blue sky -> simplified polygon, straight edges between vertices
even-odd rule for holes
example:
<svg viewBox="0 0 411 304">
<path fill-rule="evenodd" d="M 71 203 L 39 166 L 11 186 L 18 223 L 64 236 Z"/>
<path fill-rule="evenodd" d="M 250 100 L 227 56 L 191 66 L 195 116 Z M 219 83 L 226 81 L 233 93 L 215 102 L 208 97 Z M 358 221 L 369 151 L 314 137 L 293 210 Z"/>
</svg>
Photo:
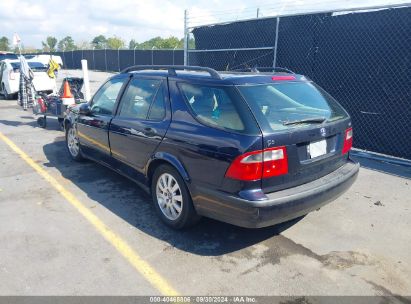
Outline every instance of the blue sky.
<svg viewBox="0 0 411 304">
<path fill-rule="evenodd" d="M 127 43 L 132 38 L 140 42 L 144 41 L 156 36 L 167 37 L 173 35 L 179 37 L 183 36 L 184 9 L 188 10 L 191 25 L 209 23 L 255 17 L 257 8 L 260 7 L 260 16 L 268 16 L 299 11 L 325 10 L 373 5 L 380 5 L 407 2 L 399 0 L 344 0 L 325 0 L 278 0 L 274 1 L 260 0 L 253 1 L 245 0 L 153 0 L 149 1 L 133 0 L 71 0 L 67 1 L 55 0 L 0 0 L 0 36 L 7 36 L 11 41 L 14 31 L 19 34 L 24 45 L 28 47 L 41 47 L 41 41 L 45 40 L 46 36 L 51 35 L 60 39 L 68 35 L 72 36 L 76 42 L 89 41 L 94 37 L 100 34 L 107 36 L 117 36 L 123 38 Z"/>
</svg>

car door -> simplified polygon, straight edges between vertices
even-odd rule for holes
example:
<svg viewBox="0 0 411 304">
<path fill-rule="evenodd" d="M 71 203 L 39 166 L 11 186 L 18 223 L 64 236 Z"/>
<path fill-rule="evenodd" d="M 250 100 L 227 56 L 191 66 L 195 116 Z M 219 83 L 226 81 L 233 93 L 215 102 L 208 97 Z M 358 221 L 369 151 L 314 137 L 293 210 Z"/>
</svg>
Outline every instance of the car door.
<svg viewBox="0 0 411 304">
<path fill-rule="evenodd" d="M 108 137 L 108 131 L 109 125 L 113 117 L 113 113 L 116 103 L 119 98 L 123 88 L 130 78 L 126 75 L 122 75 L 108 81 L 99 89 L 90 102 L 90 113 L 87 115 L 79 115 L 77 122 L 77 131 L 82 151 L 87 156 L 99 161 L 109 164 L 111 155 Z"/>
<path fill-rule="evenodd" d="M 144 169 L 149 158 L 159 145 L 167 130 L 170 123 L 171 116 L 168 95 L 167 79 L 160 77 L 150 77 L 134 76 L 131 80 L 121 99 L 117 112 L 111 123 L 109 133 L 112 156 L 125 165 L 123 168 L 124 173 L 137 180 L 143 178 L 144 174 Z"/>
</svg>

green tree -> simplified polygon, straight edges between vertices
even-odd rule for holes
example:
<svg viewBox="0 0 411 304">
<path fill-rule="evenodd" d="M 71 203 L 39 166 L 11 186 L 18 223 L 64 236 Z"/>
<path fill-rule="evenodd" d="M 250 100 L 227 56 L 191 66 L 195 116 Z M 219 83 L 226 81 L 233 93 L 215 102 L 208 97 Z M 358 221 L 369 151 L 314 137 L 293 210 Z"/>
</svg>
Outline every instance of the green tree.
<svg viewBox="0 0 411 304">
<path fill-rule="evenodd" d="M 9 39 L 6 37 L 4 36 L 0 38 L 0 51 L 8 51 L 10 50 Z"/>
<path fill-rule="evenodd" d="M 76 49 L 76 45 L 75 45 L 74 41 L 71 36 L 67 36 L 65 37 L 59 41 L 58 46 L 57 44 L 57 49 L 60 51 L 69 51 L 74 50 Z"/>
<path fill-rule="evenodd" d="M 124 40 L 118 37 L 114 36 L 107 39 L 107 48 L 112 49 L 124 48 L 125 46 L 125 44 Z"/>
<path fill-rule="evenodd" d="M 182 48 L 183 46 L 183 44 L 181 44 L 181 40 L 176 37 L 172 36 L 171 37 L 164 39 L 163 38 L 161 42 L 160 40 L 160 44 L 158 48 L 167 49 Z"/>
<path fill-rule="evenodd" d="M 137 43 L 133 38 L 129 43 L 129 48 L 133 50 L 135 46 L 136 47 L 140 49 L 152 49 L 153 47 L 157 49 L 171 49 L 178 48 L 180 49 L 184 47 L 184 39 L 179 39 L 176 37 L 172 36 L 167 38 L 155 37 L 149 40 L 145 41 L 141 43 Z M 192 41 L 189 41 L 189 45 L 190 43 Z"/>
<path fill-rule="evenodd" d="M 91 43 L 97 49 L 102 49 L 106 48 L 107 43 L 107 39 L 104 35 L 100 35 L 95 37 L 94 37 Z"/>
<path fill-rule="evenodd" d="M 137 42 L 135 41 L 137 40 L 131 39 L 129 43 L 129 49 L 139 48 L 139 43 Z"/>
<path fill-rule="evenodd" d="M 48 36 L 46 39 L 46 42 L 42 41 L 43 49 L 45 51 L 50 52 L 54 52 L 56 50 L 57 40 L 56 38 L 52 36 Z"/>
</svg>

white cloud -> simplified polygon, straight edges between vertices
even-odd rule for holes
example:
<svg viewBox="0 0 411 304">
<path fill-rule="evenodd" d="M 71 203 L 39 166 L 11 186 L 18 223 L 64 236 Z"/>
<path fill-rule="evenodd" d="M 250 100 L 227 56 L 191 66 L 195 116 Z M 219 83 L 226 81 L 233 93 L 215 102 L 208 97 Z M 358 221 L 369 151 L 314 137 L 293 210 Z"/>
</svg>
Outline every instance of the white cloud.
<svg viewBox="0 0 411 304">
<path fill-rule="evenodd" d="M 0 0 L 0 22 L 1 36 L 5 35 L 11 39 L 14 32 L 18 33 L 26 46 L 40 47 L 42 40 L 51 35 L 60 39 L 68 35 L 72 36 L 75 41 L 90 41 L 94 37 L 101 34 L 108 36 L 118 36 L 127 41 L 134 39 L 141 42 L 156 36 L 167 37 L 173 35 L 179 37 L 183 37 L 184 8 L 189 10 L 189 21 L 191 25 L 202 24 L 255 17 L 257 8 L 260 7 L 260 16 L 269 16 L 279 13 L 345 7 L 388 4 L 401 2 L 401 0 L 347 0 L 343 2 L 339 0 L 279 0 L 275 2 L 267 0 L 154 0 L 147 1 L 139 0 L 123 0 L 119 1 L 107 0 L 72 0 L 68 1 L 56 0 Z"/>
</svg>

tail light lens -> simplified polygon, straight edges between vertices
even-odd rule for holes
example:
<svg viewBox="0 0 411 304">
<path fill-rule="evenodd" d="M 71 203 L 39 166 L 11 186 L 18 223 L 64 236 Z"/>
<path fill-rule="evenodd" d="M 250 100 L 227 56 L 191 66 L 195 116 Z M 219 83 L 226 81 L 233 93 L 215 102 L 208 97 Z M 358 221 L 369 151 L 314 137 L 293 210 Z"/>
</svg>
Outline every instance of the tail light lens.
<svg viewBox="0 0 411 304">
<path fill-rule="evenodd" d="M 352 128 L 348 128 L 345 132 L 344 142 L 343 147 L 342 153 L 344 154 L 348 152 L 352 148 L 353 136 L 353 132 Z"/>
<path fill-rule="evenodd" d="M 12 69 L 9 73 L 9 79 L 11 80 L 15 80 L 15 74 L 13 70 Z"/>
<path fill-rule="evenodd" d="M 286 151 L 286 147 L 282 146 L 280 147 L 270 148 L 246 153 L 237 157 L 229 167 L 226 173 L 226 177 L 244 181 L 251 181 L 286 174 L 288 173 L 288 161 Z"/>
</svg>

